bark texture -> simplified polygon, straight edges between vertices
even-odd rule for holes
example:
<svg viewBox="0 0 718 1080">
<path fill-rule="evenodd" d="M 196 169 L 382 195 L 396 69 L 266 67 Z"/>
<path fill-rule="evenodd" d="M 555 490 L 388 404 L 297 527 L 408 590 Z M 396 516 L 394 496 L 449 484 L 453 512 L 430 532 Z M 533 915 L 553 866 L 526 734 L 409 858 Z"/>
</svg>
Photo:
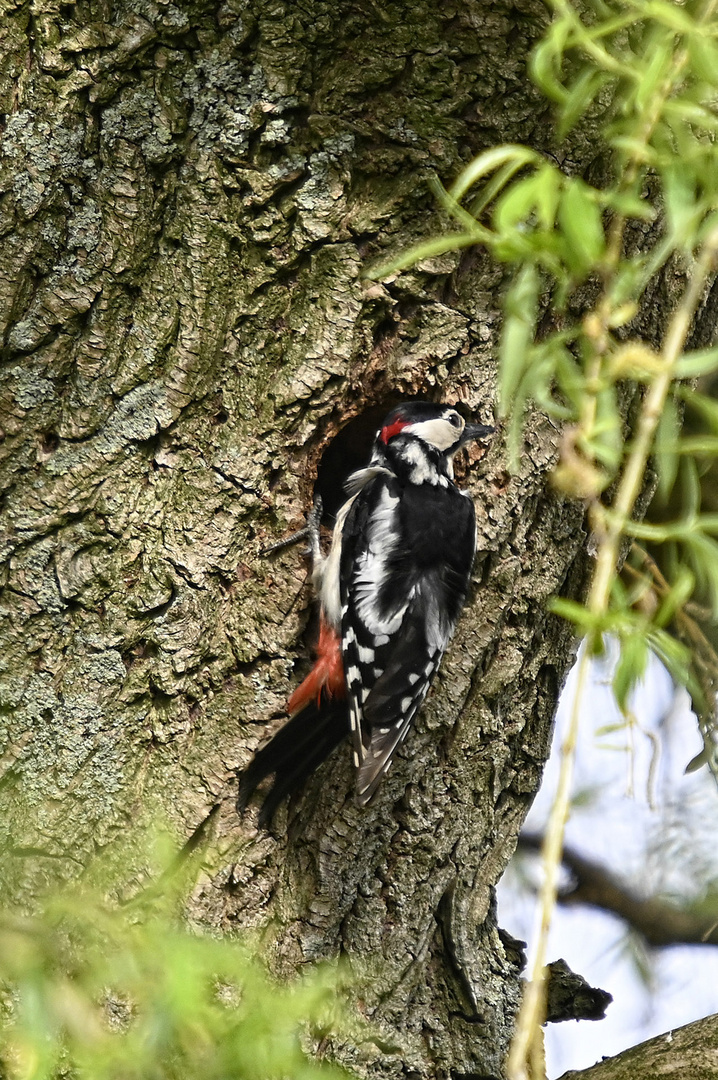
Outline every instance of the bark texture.
<svg viewBox="0 0 718 1080">
<path fill-rule="evenodd" d="M 606 1059 L 589 1069 L 564 1073 L 560 1080 L 655 1080 L 660 1077 L 669 1080 L 716 1080 L 718 1076 L 718 1016 L 712 1015 L 671 1031 L 633 1047 L 614 1057 Z"/>
<path fill-rule="evenodd" d="M 236 773 L 271 726 L 308 659 L 311 634 L 306 568 L 296 548 L 263 560 L 261 547 L 302 524 L 320 456 L 340 426 L 366 409 L 408 395 L 463 402 L 484 422 L 491 419 L 502 272 L 479 252 L 443 259 L 382 286 L 361 279 L 368 260 L 435 230 L 440 222 L 424 182 L 435 172 L 448 182 L 464 160 L 497 141 L 522 140 L 552 150 L 548 111 L 526 79 L 526 54 L 547 18 L 540 0 L 351 2 L 102 0 L 5 0 L 0 28 L 0 108 L 3 114 L 0 229 L 3 622 L 0 643 L 0 795 L 7 834 L 2 889 L 24 899 L 55 874 L 69 876 L 134 824 L 162 811 L 186 839 L 211 836 L 206 873 L 192 900 L 193 916 L 223 930 L 262 927 L 278 971 L 348 952 L 357 966 L 361 1007 L 376 1024 L 377 1037 L 329 1049 L 364 1076 L 499 1077 L 520 988 L 516 953 L 499 938 L 491 891 L 509 858 L 547 753 L 553 712 L 572 649 L 568 630 L 544 611 L 550 594 L 578 595 L 587 573 L 582 512 L 546 488 L 558 433 L 537 415 L 530 424 L 520 475 L 507 476 L 499 440 L 466 476 L 477 505 L 479 553 L 468 607 L 431 697 L 374 805 L 361 812 L 352 803 L 348 752 L 337 753 L 266 836 L 235 815 Z M 584 130 L 562 152 L 571 170 L 588 168 L 597 149 Z"/>
</svg>

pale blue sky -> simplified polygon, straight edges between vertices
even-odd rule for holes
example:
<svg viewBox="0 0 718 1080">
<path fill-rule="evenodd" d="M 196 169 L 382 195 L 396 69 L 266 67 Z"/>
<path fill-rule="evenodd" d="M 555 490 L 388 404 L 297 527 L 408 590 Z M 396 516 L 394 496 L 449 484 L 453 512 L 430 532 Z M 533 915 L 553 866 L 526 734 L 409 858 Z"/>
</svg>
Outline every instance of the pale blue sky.
<svg viewBox="0 0 718 1080">
<path fill-rule="evenodd" d="M 706 768 L 686 775 L 685 766 L 702 746 L 685 691 L 675 692 L 666 671 L 654 660 L 632 702 L 636 723 L 629 729 L 597 734 L 601 729 L 621 722 L 610 687 L 610 672 L 606 664 L 595 665 L 580 735 L 573 790 L 586 798 L 573 811 L 567 830 L 567 844 L 623 875 L 634 889 L 645 892 L 699 892 L 707 879 L 718 880 L 718 847 L 714 841 L 718 822 L 718 787 Z M 685 946 L 654 950 L 649 955 L 651 988 L 641 979 L 624 923 L 614 917 L 584 906 L 558 909 L 549 944 L 548 961 L 562 957 L 591 983 L 607 990 L 615 997 L 603 1022 L 575 1021 L 546 1025 L 548 1076 L 553 1080 L 569 1069 L 584 1068 L 635 1043 L 718 1010 L 718 946 Z M 533 897 L 511 869 L 499 886 L 499 923 L 515 936 L 530 941 L 535 909 Z M 526 824 L 531 831 L 541 831 L 556 786 L 558 735 L 543 783 Z M 573 681 L 570 677 L 557 716 L 558 731 L 566 723 Z"/>
</svg>

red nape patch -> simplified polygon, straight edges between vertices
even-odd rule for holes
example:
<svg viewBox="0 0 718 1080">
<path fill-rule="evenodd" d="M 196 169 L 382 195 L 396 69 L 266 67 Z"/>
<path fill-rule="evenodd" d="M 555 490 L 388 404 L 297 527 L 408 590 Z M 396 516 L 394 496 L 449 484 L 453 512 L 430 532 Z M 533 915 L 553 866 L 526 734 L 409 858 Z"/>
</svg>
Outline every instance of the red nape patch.
<svg viewBox="0 0 718 1080">
<path fill-rule="evenodd" d="M 398 420 L 390 425 L 386 426 L 381 430 L 380 437 L 383 442 L 386 445 L 390 439 L 401 432 L 405 428 L 409 426 L 408 421 Z"/>
<path fill-rule="evenodd" d="M 322 690 L 328 698 L 345 697 L 346 689 L 340 639 L 339 634 L 333 629 L 325 624 L 322 618 L 320 626 L 320 634 L 314 666 L 308 675 L 290 697 L 287 703 L 286 710 L 290 715 L 294 715 L 313 701 L 319 706 Z"/>
</svg>

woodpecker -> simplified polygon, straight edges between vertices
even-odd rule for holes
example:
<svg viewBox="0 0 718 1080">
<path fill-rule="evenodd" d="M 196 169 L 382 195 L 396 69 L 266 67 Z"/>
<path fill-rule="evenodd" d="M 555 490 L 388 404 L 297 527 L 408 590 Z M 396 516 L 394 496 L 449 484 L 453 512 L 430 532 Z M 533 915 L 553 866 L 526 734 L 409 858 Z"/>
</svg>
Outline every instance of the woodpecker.
<svg viewBox="0 0 718 1080">
<path fill-rule="evenodd" d="M 310 519 L 313 578 L 320 605 L 320 630 L 314 667 L 286 703 L 290 719 L 256 755 L 240 779 L 238 807 L 242 813 L 256 787 L 271 773 L 275 778 L 260 812 L 260 825 L 268 825 L 281 799 L 297 788 L 347 735 L 351 737 L 358 803 L 365 806 L 377 790 L 423 701 L 453 633 L 467 593 L 476 545 L 475 511 L 471 498 L 454 483 L 453 456 L 470 442 L 484 439 L 495 430 L 490 426 L 468 424 L 454 407 L 413 400 L 404 402 L 391 411 L 376 434 L 369 464 L 349 477 L 345 486 L 347 498 L 337 515 L 328 556 L 321 553 L 317 511 Z"/>
</svg>

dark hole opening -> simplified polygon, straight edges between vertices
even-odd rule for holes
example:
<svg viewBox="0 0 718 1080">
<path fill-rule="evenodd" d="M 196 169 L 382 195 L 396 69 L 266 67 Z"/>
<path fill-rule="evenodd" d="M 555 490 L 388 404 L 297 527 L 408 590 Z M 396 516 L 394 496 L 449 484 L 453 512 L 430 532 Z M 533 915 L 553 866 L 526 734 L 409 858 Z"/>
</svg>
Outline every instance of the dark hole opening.
<svg viewBox="0 0 718 1080">
<path fill-rule="evenodd" d="M 349 422 L 338 432 L 325 451 L 319 464 L 314 493 L 322 498 L 323 504 L 322 523 L 331 526 L 338 510 L 346 500 L 345 483 L 350 474 L 366 466 L 370 458 L 374 437 L 384 418 L 401 399 L 401 395 L 395 395 L 367 409 Z"/>
<path fill-rule="evenodd" d="M 51 430 L 44 433 L 41 440 L 41 447 L 43 452 L 47 454 L 52 453 L 59 448 L 60 440 L 59 435 L 54 431 Z"/>
</svg>

